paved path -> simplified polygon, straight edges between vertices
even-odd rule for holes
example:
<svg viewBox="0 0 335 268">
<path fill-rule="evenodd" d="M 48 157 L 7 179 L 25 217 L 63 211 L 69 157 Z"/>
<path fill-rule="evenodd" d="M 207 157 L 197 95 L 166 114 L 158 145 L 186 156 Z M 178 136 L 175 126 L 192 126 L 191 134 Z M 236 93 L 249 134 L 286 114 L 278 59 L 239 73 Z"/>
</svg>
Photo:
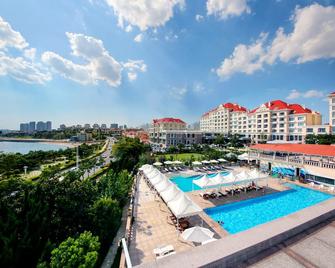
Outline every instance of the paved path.
<svg viewBox="0 0 335 268">
<path fill-rule="evenodd" d="M 319 225 L 312 230 L 309 230 L 266 251 L 245 263 L 241 264 L 241 267 L 264 268 L 273 267 L 284 268 L 303 267 L 314 268 L 318 267 L 323 268 L 335 268 L 335 218 Z"/>
</svg>

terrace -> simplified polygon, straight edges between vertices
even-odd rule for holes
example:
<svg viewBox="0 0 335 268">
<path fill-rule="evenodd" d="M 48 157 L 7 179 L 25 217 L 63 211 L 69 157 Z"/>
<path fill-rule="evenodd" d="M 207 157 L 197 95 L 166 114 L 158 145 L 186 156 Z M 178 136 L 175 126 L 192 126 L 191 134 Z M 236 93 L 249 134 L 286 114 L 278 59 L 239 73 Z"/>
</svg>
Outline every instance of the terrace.
<svg viewBox="0 0 335 268">
<path fill-rule="evenodd" d="M 207 245 L 199 246 L 199 244 L 184 240 L 181 236 L 182 231 L 173 220 L 171 208 L 157 193 L 150 183 L 141 175 L 137 182 L 137 192 L 133 208 L 134 221 L 127 238 L 129 253 L 132 265 L 137 266 L 150 267 L 160 265 L 169 267 L 173 266 L 175 262 L 185 261 L 184 257 L 190 254 L 191 258 L 187 257 L 187 267 L 192 264 L 196 266 L 205 264 L 202 262 L 196 262 L 195 252 L 200 253 L 198 249 L 202 248 L 201 253 L 203 260 L 209 263 L 212 255 L 207 249 Z M 242 239 L 242 234 L 237 234 L 240 240 L 233 239 L 234 242 L 230 241 L 231 235 L 217 222 L 210 217 L 204 210 L 210 208 L 263 196 L 284 191 L 288 189 L 280 180 L 269 177 L 259 180 L 257 184 L 264 189 L 257 191 L 242 191 L 238 194 L 234 194 L 223 197 L 204 199 L 200 194 L 204 190 L 190 191 L 185 193 L 191 201 L 202 209 L 195 215 L 187 217 L 188 224 L 186 228 L 194 226 L 202 226 L 208 229 L 214 233 L 214 239 L 219 240 L 209 244 L 218 244 L 219 241 L 224 241 L 225 249 L 229 243 L 241 244 L 237 241 L 242 241 L 243 246 L 245 238 Z M 173 249 L 174 257 L 165 257 L 161 260 L 157 259 L 153 250 L 167 245 Z M 179 172 L 168 173 L 173 176 L 182 174 L 188 176 L 196 174 L 201 175 L 201 174 L 188 170 L 184 170 Z M 230 167 L 230 171 L 236 173 L 244 171 L 248 171 L 248 168 L 242 167 Z M 250 246 L 255 255 L 259 251 L 254 248 L 255 242 L 259 238 L 251 239 L 250 235 Z M 230 260 L 231 249 L 229 253 L 225 251 L 220 254 L 225 261 Z M 280 229 L 268 233 L 267 237 L 261 236 L 267 241 L 271 241 L 271 237 Z M 257 226 L 242 233 L 252 232 L 252 230 L 258 230 L 261 228 Z M 243 252 L 242 248 L 235 247 L 236 252 Z M 334 211 L 333 207 L 327 206 L 328 211 Z M 290 233 L 290 227 L 284 231 Z M 273 221 L 275 222 L 280 221 L 280 219 Z M 271 222 L 264 225 L 271 225 Z M 121 263 L 121 268 L 125 266 Z M 195 261 L 193 264 L 193 257 Z M 165 259 L 170 261 L 166 262 Z"/>
</svg>

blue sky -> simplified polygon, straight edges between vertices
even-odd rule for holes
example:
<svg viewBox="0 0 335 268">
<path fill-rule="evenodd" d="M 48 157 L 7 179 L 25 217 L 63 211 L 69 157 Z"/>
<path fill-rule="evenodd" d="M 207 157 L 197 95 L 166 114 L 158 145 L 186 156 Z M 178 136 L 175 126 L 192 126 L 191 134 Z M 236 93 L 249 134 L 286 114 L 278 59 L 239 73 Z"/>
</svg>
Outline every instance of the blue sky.
<svg viewBox="0 0 335 268">
<path fill-rule="evenodd" d="M 322 113 L 327 123 L 327 94 L 335 90 L 335 1 L 249 0 L 207 0 L 201 1 L 179 0 L 136 1 L 120 0 L 79 0 L 73 1 L 1 0 L 0 5 L 0 128 L 18 128 L 19 123 L 27 121 L 52 120 L 55 128 L 61 124 L 108 123 L 116 122 L 133 126 L 137 126 L 158 117 L 179 117 L 190 123 L 197 121 L 204 112 L 224 102 L 234 102 L 251 109 L 269 100 L 282 99 L 292 103 L 299 103 Z"/>
</svg>

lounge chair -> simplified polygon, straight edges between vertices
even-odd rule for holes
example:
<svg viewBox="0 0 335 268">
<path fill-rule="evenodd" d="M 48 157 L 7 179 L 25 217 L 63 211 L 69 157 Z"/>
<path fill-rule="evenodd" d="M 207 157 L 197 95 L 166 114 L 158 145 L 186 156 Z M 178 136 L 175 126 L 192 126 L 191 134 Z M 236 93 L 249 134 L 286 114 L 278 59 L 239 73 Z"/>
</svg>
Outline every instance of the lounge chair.
<svg viewBox="0 0 335 268">
<path fill-rule="evenodd" d="M 159 259 L 167 256 L 172 255 L 176 253 L 174 250 L 174 247 L 171 245 L 167 245 L 165 246 L 161 246 L 157 248 L 154 249 L 153 252 L 156 257 L 156 259 Z"/>
<path fill-rule="evenodd" d="M 208 200 L 210 197 L 211 196 L 207 193 L 200 193 L 200 195 L 204 200 Z"/>
<path fill-rule="evenodd" d="M 226 197 L 227 195 L 227 193 L 226 192 L 222 193 L 220 190 L 218 193 L 219 198 L 222 197 Z"/>
</svg>

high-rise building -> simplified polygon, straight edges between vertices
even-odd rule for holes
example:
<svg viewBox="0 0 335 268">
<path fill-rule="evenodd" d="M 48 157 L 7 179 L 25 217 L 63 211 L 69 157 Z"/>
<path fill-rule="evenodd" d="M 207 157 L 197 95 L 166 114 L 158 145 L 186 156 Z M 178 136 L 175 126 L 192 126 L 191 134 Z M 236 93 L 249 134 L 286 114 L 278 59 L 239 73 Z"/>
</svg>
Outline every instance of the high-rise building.
<svg viewBox="0 0 335 268">
<path fill-rule="evenodd" d="M 265 103 L 250 111 L 243 107 L 236 104 L 228 103 L 219 105 L 218 107 L 204 114 L 200 120 L 200 128 L 202 131 L 226 134 L 239 134 L 250 139 L 255 142 L 267 141 L 290 142 L 303 142 L 305 138 L 308 126 L 321 125 L 322 118 L 320 114 L 298 104 L 289 104 L 280 100 L 276 100 Z"/>
<path fill-rule="evenodd" d="M 66 129 L 66 125 L 65 124 L 61 124 L 59 128 L 59 130 L 65 130 Z"/>
<path fill-rule="evenodd" d="M 52 122 L 51 121 L 47 121 L 46 124 L 46 131 L 51 131 L 52 129 Z"/>
<path fill-rule="evenodd" d="M 38 123 L 37 121 L 36 127 L 36 131 L 40 132 L 41 131 L 45 131 L 46 129 L 46 124 L 44 122 L 40 121 Z"/>
<path fill-rule="evenodd" d="M 335 134 L 335 92 L 333 92 L 328 96 L 329 100 L 329 124 L 332 128 L 332 133 Z"/>
<path fill-rule="evenodd" d="M 90 124 L 85 124 L 84 127 L 86 129 L 90 129 L 91 128 Z"/>
<path fill-rule="evenodd" d="M 110 126 L 111 129 L 117 129 L 118 128 L 118 124 L 116 123 L 112 123 Z"/>
<path fill-rule="evenodd" d="M 101 129 L 105 130 L 106 128 L 107 130 L 107 125 L 105 124 L 101 124 Z"/>
<path fill-rule="evenodd" d="M 99 124 L 95 123 L 94 125 L 93 123 L 93 129 L 99 129 L 100 128 Z"/>
<path fill-rule="evenodd" d="M 21 123 L 20 126 L 20 132 L 27 133 L 29 130 L 29 124 L 27 123 Z"/>
<path fill-rule="evenodd" d="M 36 122 L 34 121 L 30 121 L 32 122 L 29 122 L 28 132 L 31 133 L 33 133 L 36 129 Z"/>
</svg>

